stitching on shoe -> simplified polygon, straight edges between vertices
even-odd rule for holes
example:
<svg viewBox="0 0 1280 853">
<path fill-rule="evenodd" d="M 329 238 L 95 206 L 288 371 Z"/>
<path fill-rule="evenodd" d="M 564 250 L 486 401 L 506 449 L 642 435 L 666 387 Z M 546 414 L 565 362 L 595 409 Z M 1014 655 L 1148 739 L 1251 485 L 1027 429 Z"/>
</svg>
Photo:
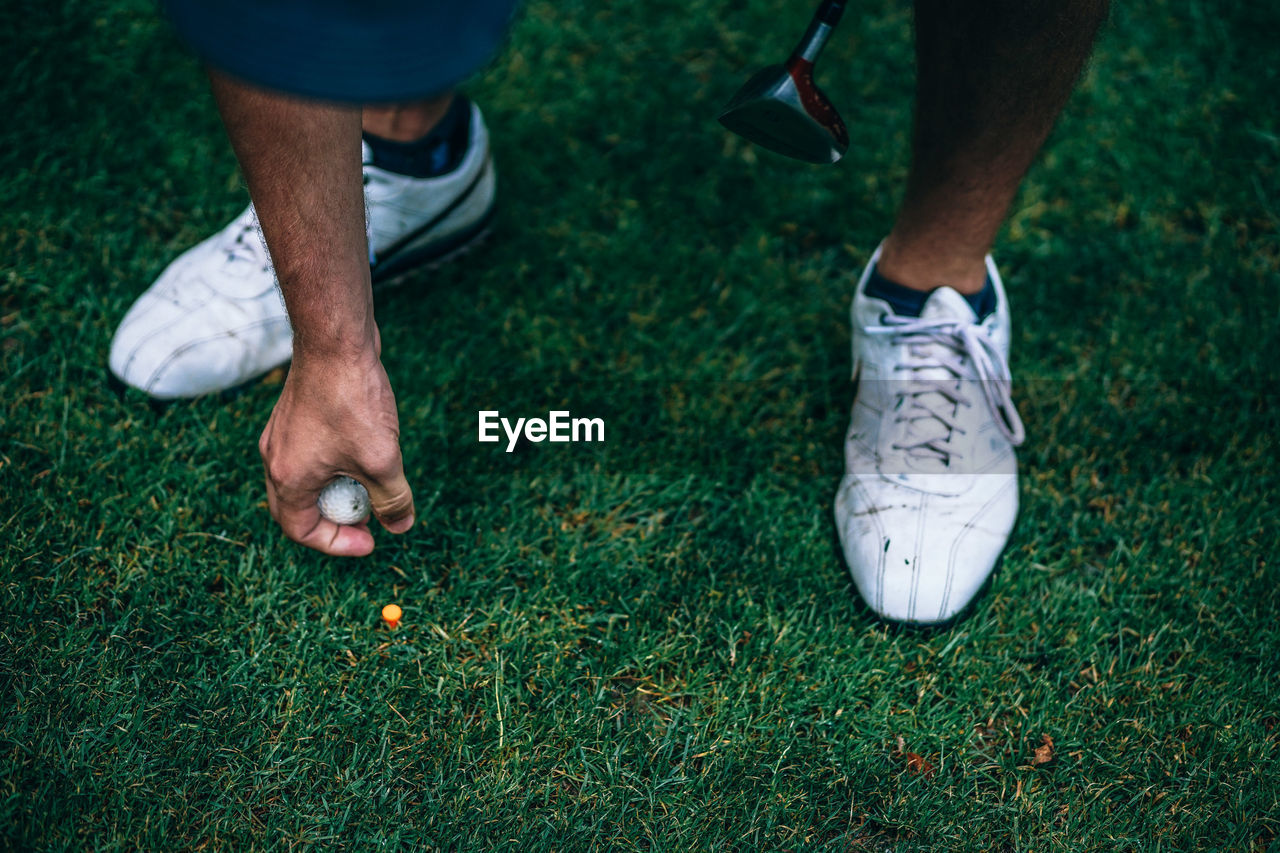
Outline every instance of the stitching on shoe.
<svg viewBox="0 0 1280 853">
<path fill-rule="evenodd" d="M 924 539 L 924 530 L 929 494 L 924 492 L 921 496 L 919 506 L 914 510 L 917 514 L 917 526 L 913 549 L 913 562 L 911 567 L 913 576 L 907 614 L 907 619 L 914 621 L 920 581 L 922 577 L 921 565 L 921 545 Z"/>
<path fill-rule="evenodd" d="M 146 391 L 150 392 L 160 375 L 179 356 L 205 343 L 227 337 L 238 337 L 236 333 L 241 331 L 245 332 L 283 321 L 288 325 L 288 317 L 283 318 L 270 318 L 263 320 L 257 320 L 250 324 L 238 327 L 231 332 L 221 332 L 200 338 L 196 338 L 188 341 L 165 357 L 147 379 Z"/>
<path fill-rule="evenodd" d="M 172 322 L 156 328 L 153 332 L 138 340 L 130 351 L 122 370 L 126 373 L 133 364 L 142 348 L 152 340 L 172 327 Z M 209 304 L 212 300 L 206 296 L 203 300 L 197 303 L 192 310 L 197 311 Z M 154 374 L 148 382 L 148 388 L 154 379 Z M 192 313 L 188 311 L 186 314 Z"/>
<path fill-rule="evenodd" d="M 846 536 L 850 535 L 847 529 L 847 519 L 854 517 L 864 518 L 875 528 L 877 536 L 877 565 L 875 573 L 874 608 L 878 614 L 884 614 L 884 583 L 887 565 L 887 549 L 881 544 L 886 540 L 885 531 L 877 513 L 856 514 L 849 511 L 841 520 L 840 530 Z M 854 475 L 847 475 L 845 479 L 849 487 L 845 491 L 846 495 L 851 492 L 864 503 L 871 505 L 870 494 L 864 488 L 860 480 Z M 846 562 L 857 587 L 857 578 L 853 573 L 852 562 L 846 555 Z M 846 509 L 854 502 L 851 500 L 846 502 Z"/>
<path fill-rule="evenodd" d="M 1016 488 L 1017 483 L 1016 478 L 996 492 L 962 527 L 961 531 L 953 541 L 948 558 L 948 565 L 947 578 L 942 599 L 939 607 L 938 618 L 942 619 L 947 610 L 955 573 L 957 555 L 961 545 L 970 533 L 977 528 L 976 521 L 981 518 L 998 502 L 1003 498 L 1010 488 Z"/>
</svg>

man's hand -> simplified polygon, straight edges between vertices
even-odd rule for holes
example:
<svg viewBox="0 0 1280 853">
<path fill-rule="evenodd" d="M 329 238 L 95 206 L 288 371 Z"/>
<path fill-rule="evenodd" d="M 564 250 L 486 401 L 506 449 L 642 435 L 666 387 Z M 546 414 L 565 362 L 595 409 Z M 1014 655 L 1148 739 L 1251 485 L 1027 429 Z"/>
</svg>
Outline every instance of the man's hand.
<svg viewBox="0 0 1280 853">
<path fill-rule="evenodd" d="M 375 543 L 366 523 L 343 527 L 322 517 L 316 503 L 320 491 L 339 475 L 351 476 L 365 485 L 370 494 L 374 516 L 392 533 L 405 533 L 415 521 L 412 493 L 403 471 L 395 400 L 389 381 L 375 351 L 352 358 L 296 357 L 280 396 L 258 444 L 265 465 L 268 502 L 272 515 L 290 539 L 325 553 L 346 556 L 364 556 L 371 552 Z"/>
</svg>

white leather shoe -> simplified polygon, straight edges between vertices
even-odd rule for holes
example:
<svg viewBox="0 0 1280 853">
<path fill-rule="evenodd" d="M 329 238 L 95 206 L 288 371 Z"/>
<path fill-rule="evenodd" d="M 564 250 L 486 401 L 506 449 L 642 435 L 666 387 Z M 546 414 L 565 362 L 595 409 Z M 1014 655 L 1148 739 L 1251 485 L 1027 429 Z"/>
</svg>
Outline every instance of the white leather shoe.
<svg viewBox="0 0 1280 853">
<path fill-rule="evenodd" d="M 866 295 L 866 285 L 880 255 L 877 248 L 859 282 L 852 303 L 854 377 L 858 386 L 845 444 L 846 470 L 835 500 L 835 517 L 845 559 L 860 594 L 881 617 L 896 621 L 926 624 L 943 622 L 957 615 L 977 594 L 993 570 L 1013 528 L 1018 506 L 1017 471 L 1014 449 L 1026 435 L 1010 397 L 1010 378 L 1007 363 L 1011 328 L 1008 305 L 1000 277 L 990 257 L 985 262 L 998 299 L 995 310 L 980 323 L 965 297 L 945 286 L 930 293 L 919 318 L 896 316 L 887 302 Z"/>
<path fill-rule="evenodd" d="M 179 256 L 135 302 L 118 327 L 109 351 L 109 369 L 123 382 L 161 400 L 194 397 L 235 387 L 289 361 L 293 335 L 252 205 L 226 228 Z M 419 180 L 372 167 L 368 147 L 364 147 L 364 175 L 373 281 L 391 280 L 408 270 L 445 261 L 484 236 L 494 204 L 495 175 L 490 156 L 488 132 L 479 109 L 471 103 L 468 148 L 459 166 L 444 175 Z"/>
</svg>

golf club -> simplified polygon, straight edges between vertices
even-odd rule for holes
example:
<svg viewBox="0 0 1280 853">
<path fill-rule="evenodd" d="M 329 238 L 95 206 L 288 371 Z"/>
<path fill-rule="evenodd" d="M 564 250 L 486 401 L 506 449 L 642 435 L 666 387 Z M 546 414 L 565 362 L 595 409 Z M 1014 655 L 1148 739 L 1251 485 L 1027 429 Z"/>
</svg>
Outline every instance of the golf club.
<svg viewBox="0 0 1280 853">
<path fill-rule="evenodd" d="M 719 116 L 720 123 L 749 141 L 780 154 L 812 163 L 828 164 L 838 161 L 848 148 L 849 139 L 847 130 L 835 107 L 814 82 L 815 62 L 841 17 L 845 4 L 843 0 L 823 0 L 811 21 L 805 34 L 785 64 L 769 66 L 751 77 L 733 97 Z"/>
</svg>

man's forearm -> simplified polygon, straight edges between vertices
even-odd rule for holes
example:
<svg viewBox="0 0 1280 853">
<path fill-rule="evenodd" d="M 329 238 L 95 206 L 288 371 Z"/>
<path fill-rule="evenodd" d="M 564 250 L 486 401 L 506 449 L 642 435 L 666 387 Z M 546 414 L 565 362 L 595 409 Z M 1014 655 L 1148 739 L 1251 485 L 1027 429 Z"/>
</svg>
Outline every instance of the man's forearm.
<svg viewBox="0 0 1280 853">
<path fill-rule="evenodd" d="M 379 338 L 374 316 L 368 259 L 360 150 L 361 116 L 358 108 L 322 104 L 258 90 L 211 73 L 215 96 L 250 190 L 293 327 L 293 364 L 258 444 L 265 465 L 268 506 L 288 537 L 332 555 L 363 555 L 373 550 L 373 538 L 364 524 L 339 525 L 322 517 L 315 502 L 322 489 L 337 476 L 352 476 L 368 488 L 374 514 L 391 533 L 403 533 L 414 523 L 413 493 L 404 475 L 394 394 L 380 360 Z"/>
<path fill-rule="evenodd" d="M 253 88 L 216 73 L 210 74 L 220 111 L 250 190 L 293 325 L 295 361 L 375 353 L 377 337 L 371 295 L 360 162 L 360 108 L 307 101 Z"/>
</svg>

